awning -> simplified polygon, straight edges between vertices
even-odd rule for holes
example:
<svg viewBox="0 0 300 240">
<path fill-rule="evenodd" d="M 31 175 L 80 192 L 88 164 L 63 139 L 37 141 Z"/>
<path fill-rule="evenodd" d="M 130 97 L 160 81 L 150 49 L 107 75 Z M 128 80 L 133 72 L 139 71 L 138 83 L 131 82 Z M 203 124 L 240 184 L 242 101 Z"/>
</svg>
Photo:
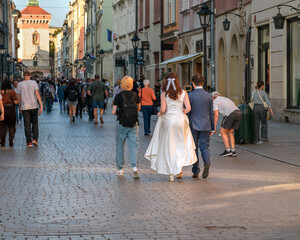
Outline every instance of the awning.
<svg viewBox="0 0 300 240">
<path fill-rule="evenodd" d="M 159 66 L 161 68 L 163 68 L 167 66 L 167 64 L 175 64 L 185 62 L 185 61 L 193 59 L 200 56 L 202 54 L 198 53 L 194 53 L 196 54 L 190 54 L 179 56 L 176 57 L 160 63 Z"/>
<path fill-rule="evenodd" d="M 155 69 L 157 65 L 155 64 L 152 64 L 148 65 L 145 67 L 146 71 L 154 70 Z"/>
</svg>

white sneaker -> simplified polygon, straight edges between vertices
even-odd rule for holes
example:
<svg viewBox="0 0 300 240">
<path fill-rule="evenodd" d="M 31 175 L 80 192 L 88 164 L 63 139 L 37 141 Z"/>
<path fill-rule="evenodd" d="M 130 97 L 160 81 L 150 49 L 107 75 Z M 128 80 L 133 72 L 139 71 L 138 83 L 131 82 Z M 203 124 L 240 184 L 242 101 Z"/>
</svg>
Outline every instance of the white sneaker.
<svg viewBox="0 0 300 240">
<path fill-rule="evenodd" d="M 119 169 L 116 174 L 118 176 L 123 176 L 123 169 Z"/>
<path fill-rule="evenodd" d="M 133 169 L 133 178 L 135 179 L 139 179 L 138 170 L 135 166 Z"/>
<path fill-rule="evenodd" d="M 263 144 L 263 141 L 259 141 L 255 144 Z"/>
</svg>

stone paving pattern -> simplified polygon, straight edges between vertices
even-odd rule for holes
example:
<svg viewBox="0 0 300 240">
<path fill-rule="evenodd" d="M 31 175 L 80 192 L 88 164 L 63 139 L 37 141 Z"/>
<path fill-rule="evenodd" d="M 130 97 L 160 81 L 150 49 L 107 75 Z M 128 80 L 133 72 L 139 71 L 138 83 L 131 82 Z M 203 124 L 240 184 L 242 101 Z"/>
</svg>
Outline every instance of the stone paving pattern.
<svg viewBox="0 0 300 240">
<path fill-rule="evenodd" d="M 299 167 L 277 162 L 244 149 L 237 149 L 238 158 L 222 158 L 218 156 L 223 150 L 223 145 L 217 139 L 217 135 L 211 142 L 211 154 L 212 166 L 207 180 L 193 180 L 190 166 L 183 169 L 184 178 L 171 183 L 167 181 L 167 176 L 159 175 L 150 169 L 150 165 L 143 155 L 152 136 L 143 136 L 143 127 L 141 123 L 140 134 L 139 162 L 140 180 L 133 180 L 130 165 L 127 157 L 124 177 L 117 177 L 115 165 L 115 117 L 110 114 L 110 107 L 106 112 L 103 126 L 93 126 L 85 112 L 83 119 L 77 119 L 76 123 L 70 123 L 67 114 L 60 114 L 56 106 L 51 114 L 43 113 L 40 117 L 40 146 L 27 150 L 23 126 L 18 124 L 14 148 L 0 148 L 0 239 L 120 239 L 184 239 L 231 239 L 285 239 L 300 240 L 300 174 Z"/>
</svg>

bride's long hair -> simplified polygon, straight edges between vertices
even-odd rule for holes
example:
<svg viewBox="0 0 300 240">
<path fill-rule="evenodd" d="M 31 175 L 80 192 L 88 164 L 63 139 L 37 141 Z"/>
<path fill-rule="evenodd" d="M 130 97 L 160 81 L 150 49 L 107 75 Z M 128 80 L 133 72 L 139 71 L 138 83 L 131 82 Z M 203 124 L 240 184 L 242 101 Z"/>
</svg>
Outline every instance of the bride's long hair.
<svg viewBox="0 0 300 240">
<path fill-rule="evenodd" d="M 171 72 L 169 73 L 168 73 L 165 80 L 163 81 L 162 90 L 165 94 L 165 95 L 174 100 L 177 100 L 180 95 L 181 95 L 182 91 L 182 89 L 180 85 L 179 80 L 176 74 L 172 72 Z M 173 85 L 173 83 L 172 85 L 171 79 L 175 79 L 174 84 L 175 86 L 175 90 Z M 167 86 L 169 85 L 169 87 L 167 90 Z"/>
</svg>

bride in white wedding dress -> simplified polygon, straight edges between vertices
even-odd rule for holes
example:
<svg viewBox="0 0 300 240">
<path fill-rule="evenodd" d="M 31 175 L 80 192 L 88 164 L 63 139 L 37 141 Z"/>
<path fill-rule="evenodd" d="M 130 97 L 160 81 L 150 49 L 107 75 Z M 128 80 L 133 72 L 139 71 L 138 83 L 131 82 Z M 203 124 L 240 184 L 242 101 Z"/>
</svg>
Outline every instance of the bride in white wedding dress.
<svg viewBox="0 0 300 240">
<path fill-rule="evenodd" d="M 145 154 L 145 158 L 151 161 L 151 168 L 161 174 L 169 175 L 169 181 L 174 181 L 174 176 L 177 175 L 177 178 L 182 178 L 182 167 L 191 165 L 197 161 L 197 158 L 195 152 L 195 145 L 189 125 L 189 121 L 186 115 L 191 109 L 189 99 L 187 93 L 183 90 L 181 88 L 176 74 L 171 72 L 168 75 L 162 86 L 161 103 L 161 108 L 158 114 L 159 118 L 154 131 L 152 139 Z"/>
</svg>

